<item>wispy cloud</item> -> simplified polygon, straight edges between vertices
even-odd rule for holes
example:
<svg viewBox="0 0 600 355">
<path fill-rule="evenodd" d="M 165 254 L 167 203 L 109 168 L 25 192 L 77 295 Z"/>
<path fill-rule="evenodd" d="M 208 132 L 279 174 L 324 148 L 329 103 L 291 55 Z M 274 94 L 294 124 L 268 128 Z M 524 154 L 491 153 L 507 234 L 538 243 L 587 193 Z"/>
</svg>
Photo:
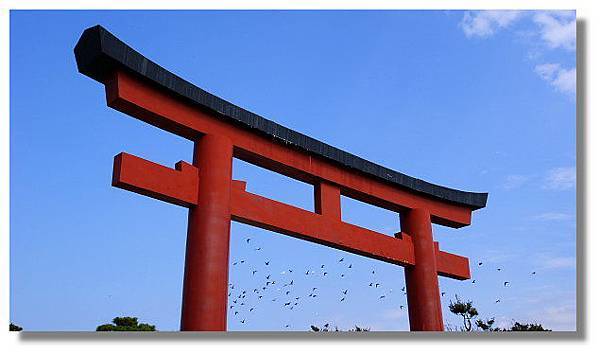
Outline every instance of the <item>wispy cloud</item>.
<svg viewBox="0 0 600 355">
<path fill-rule="evenodd" d="M 516 21 L 521 17 L 522 13 L 521 11 L 497 11 L 492 10 L 488 11 L 466 11 L 461 22 L 461 27 L 467 37 L 489 37 L 498 31 L 498 30 L 506 28 Z"/>
<path fill-rule="evenodd" d="M 576 171 L 575 167 L 561 167 L 550 170 L 545 178 L 545 181 L 543 186 L 545 189 L 558 190 L 566 190 L 575 187 L 576 181 Z"/>
<path fill-rule="evenodd" d="M 539 28 L 539 36 L 550 49 L 561 48 L 568 50 L 575 50 L 576 46 L 576 21 L 574 11 L 553 11 L 551 12 L 541 12 L 537 13 L 533 16 L 533 20 Z"/>
<path fill-rule="evenodd" d="M 530 177 L 524 175 L 520 175 L 514 174 L 512 175 L 508 175 L 505 179 L 502 185 L 502 187 L 506 190 L 511 190 L 516 189 L 524 185 L 530 178 Z"/>
<path fill-rule="evenodd" d="M 460 25 L 466 37 L 471 38 L 475 37 L 484 38 L 490 37 L 501 30 L 505 30 L 519 22 L 533 24 L 535 30 L 527 31 L 534 36 L 534 43 L 541 43 L 545 51 L 560 49 L 570 52 L 576 50 L 576 20 L 575 11 L 528 11 L 494 10 L 492 11 L 466 11 L 463 16 Z M 557 91 L 568 95 L 574 95 L 576 91 L 576 67 L 564 67 L 556 63 L 537 64 L 534 70 L 543 80 L 547 82 Z M 530 51 L 529 58 L 537 58 L 541 52 L 536 50 L 537 55 L 532 57 Z"/>
<path fill-rule="evenodd" d="M 540 253 L 534 256 L 538 269 L 574 269 L 576 266 L 576 258 L 571 256 L 559 256 L 549 253 Z"/>
<path fill-rule="evenodd" d="M 548 213 L 544 213 L 537 215 L 533 216 L 533 219 L 539 221 L 562 221 L 571 220 L 573 217 L 573 215 L 564 213 L 552 212 L 546 212 Z"/>
<path fill-rule="evenodd" d="M 576 68 L 565 69 L 560 66 L 562 65 L 555 63 L 538 64 L 535 68 L 535 71 L 541 78 L 547 82 L 558 91 L 567 94 L 576 94 Z"/>
</svg>

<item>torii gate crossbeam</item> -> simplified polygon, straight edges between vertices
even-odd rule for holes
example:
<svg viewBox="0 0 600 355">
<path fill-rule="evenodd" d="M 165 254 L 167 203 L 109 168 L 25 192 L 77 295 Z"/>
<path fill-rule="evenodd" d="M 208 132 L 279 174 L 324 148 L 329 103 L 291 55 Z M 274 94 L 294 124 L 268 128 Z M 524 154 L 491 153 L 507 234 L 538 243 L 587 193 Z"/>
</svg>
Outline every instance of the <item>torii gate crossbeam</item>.
<svg viewBox="0 0 600 355">
<path fill-rule="evenodd" d="M 75 49 L 79 71 L 105 84 L 108 106 L 165 130 L 194 141 L 193 164 L 178 162 L 174 170 L 125 153 L 115 156 L 112 185 L 188 208 L 189 212 L 181 324 L 181 330 L 226 330 L 230 224 L 233 220 L 405 267 L 410 329 L 444 331 L 437 275 L 463 280 L 470 277 L 468 258 L 441 251 L 432 237 L 432 223 L 458 228 L 470 224 L 472 211 L 486 206 L 487 194 L 459 191 L 425 182 L 377 165 L 274 123 L 214 96 L 178 77 L 139 54 L 99 25 L 84 31 Z M 315 187 L 315 213 L 247 192 L 245 182 L 232 180 L 232 161 L 234 157 L 311 184 Z M 402 231 L 393 237 L 341 221 L 341 194 L 399 213 Z"/>
</svg>

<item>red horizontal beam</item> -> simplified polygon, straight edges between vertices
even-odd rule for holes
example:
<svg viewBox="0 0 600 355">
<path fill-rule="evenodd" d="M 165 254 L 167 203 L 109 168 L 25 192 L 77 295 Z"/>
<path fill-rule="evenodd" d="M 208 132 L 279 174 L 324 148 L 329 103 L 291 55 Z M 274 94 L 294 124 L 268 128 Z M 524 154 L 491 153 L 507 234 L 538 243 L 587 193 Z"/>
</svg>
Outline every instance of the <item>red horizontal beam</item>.
<svg viewBox="0 0 600 355">
<path fill-rule="evenodd" d="M 233 184 L 231 203 L 232 219 L 241 222 L 279 233 L 330 246 L 339 249 L 377 259 L 403 266 L 414 264 L 414 254 L 411 241 L 407 239 L 398 239 L 318 214 L 247 192 Z"/>
<path fill-rule="evenodd" d="M 182 161 L 178 162 L 175 170 L 149 161 L 126 153 L 121 153 L 114 157 L 113 177 L 112 185 L 121 188 L 167 202 L 186 207 L 190 207 L 197 204 L 198 188 L 198 171 L 196 167 Z"/>
<path fill-rule="evenodd" d="M 436 259 L 437 270 L 439 275 L 455 279 L 462 280 L 470 279 L 471 275 L 470 274 L 469 259 L 465 257 L 439 250 L 439 243 L 434 241 L 435 245 L 437 258 Z"/>
<path fill-rule="evenodd" d="M 105 82 L 108 105 L 120 111 L 165 130 L 195 141 L 204 134 L 212 134 L 229 137 L 234 144 L 234 155 L 238 158 L 293 178 L 313 184 L 322 181 L 327 181 L 339 186 L 342 194 L 381 207 L 398 212 L 415 208 L 426 209 L 431 213 L 433 223 L 454 227 L 462 227 L 470 224 L 472 211 L 464 206 L 452 204 L 396 187 L 352 170 L 341 167 L 326 160 L 275 142 L 271 139 L 246 130 L 219 117 L 215 114 L 206 112 L 182 99 L 158 89 L 150 84 L 124 72 L 116 72 Z"/>
<path fill-rule="evenodd" d="M 353 253 L 403 266 L 413 266 L 415 262 L 412 237 L 404 233 L 397 233 L 396 238 L 341 221 L 336 201 L 340 201 L 335 187 L 322 184 L 316 195 L 322 197 L 323 203 L 317 205 L 321 213 L 315 213 L 245 191 L 247 184 L 243 181 L 232 180 L 231 188 L 231 216 L 232 220 Z M 197 205 L 199 176 L 197 168 L 184 162 L 177 163 L 175 170 L 126 153 L 120 153 L 114 159 L 113 185 L 160 200 L 186 207 Z M 468 259 L 460 256 L 441 251 L 436 243 L 438 274 L 455 279 L 466 279 L 470 277 Z"/>
</svg>

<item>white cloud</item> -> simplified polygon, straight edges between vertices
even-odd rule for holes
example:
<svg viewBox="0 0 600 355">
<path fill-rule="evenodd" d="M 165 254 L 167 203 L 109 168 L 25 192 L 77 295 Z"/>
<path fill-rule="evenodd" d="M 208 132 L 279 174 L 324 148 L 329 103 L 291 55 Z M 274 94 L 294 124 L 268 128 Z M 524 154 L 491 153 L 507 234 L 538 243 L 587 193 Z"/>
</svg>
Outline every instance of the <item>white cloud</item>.
<svg viewBox="0 0 600 355">
<path fill-rule="evenodd" d="M 576 20 L 575 11 L 522 11 L 496 10 L 494 11 L 466 11 L 461 21 L 460 26 L 467 37 L 489 37 L 501 30 L 506 29 L 516 22 L 525 19 L 534 25 L 535 29 L 520 33 L 532 33 L 534 43 L 541 43 L 544 50 L 562 49 L 573 52 L 576 48 Z M 560 65 L 555 63 L 547 63 L 535 66 L 535 72 L 559 92 L 571 95 L 576 94 L 576 67 L 564 68 Z M 533 51 L 529 50 L 528 57 L 538 59 L 543 51 L 538 48 Z"/>
<path fill-rule="evenodd" d="M 550 212 L 546 212 L 548 213 L 544 213 L 534 216 L 533 218 L 534 220 L 545 221 L 563 221 L 572 219 L 573 217 L 572 215 L 564 213 Z"/>
<path fill-rule="evenodd" d="M 516 21 L 521 17 L 522 12 L 520 11 L 494 10 L 489 10 L 485 11 L 466 11 L 460 25 L 467 37 L 472 37 L 476 36 L 481 37 L 487 37 L 492 35 L 500 29 L 506 28 Z"/>
<path fill-rule="evenodd" d="M 518 188 L 522 186 L 530 179 L 528 176 L 520 175 L 510 175 L 506 177 L 502 187 L 507 190 L 512 190 Z"/>
<path fill-rule="evenodd" d="M 566 190 L 575 187 L 576 183 L 576 171 L 575 167 L 561 167 L 550 170 L 545 179 L 545 182 L 543 186 L 545 189 L 558 190 Z"/>
<path fill-rule="evenodd" d="M 541 12 L 537 13 L 533 16 L 533 20 L 539 28 L 539 33 L 540 37 L 548 47 L 553 49 L 561 47 L 568 50 L 574 50 L 576 47 L 576 24 L 575 13 L 571 11 L 553 11 L 551 12 Z"/>
<path fill-rule="evenodd" d="M 565 69 L 556 63 L 547 63 L 538 65 L 535 68 L 535 72 L 544 80 L 550 83 L 557 91 L 569 94 L 576 94 L 576 68 Z"/>
</svg>

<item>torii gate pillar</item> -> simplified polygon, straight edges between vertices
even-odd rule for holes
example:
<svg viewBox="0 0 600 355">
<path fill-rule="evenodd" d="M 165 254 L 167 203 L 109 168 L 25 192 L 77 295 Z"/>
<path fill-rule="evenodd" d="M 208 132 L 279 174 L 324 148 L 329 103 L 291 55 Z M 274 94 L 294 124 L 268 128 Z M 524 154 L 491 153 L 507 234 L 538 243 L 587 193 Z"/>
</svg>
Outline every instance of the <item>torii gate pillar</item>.
<svg viewBox="0 0 600 355">
<path fill-rule="evenodd" d="M 412 237 L 416 265 L 405 268 L 405 276 L 407 291 L 407 298 L 410 328 L 411 330 L 430 331 L 444 331 L 436 262 L 437 247 L 433 240 L 431 220 L 429 212 L 423 209 L 413 209 L 401 214 L 401 230 Z"/>
<path fill-rule="evenodd" d="M 181 322 L 181 331 L 225 331 L 227 318 L 228 269 L 231 217 L 230 204 L 231 194 L 233 145 L 229 138 L 222 136 L 206 135 L 195 142 L 193 164 L 198 170 L 198 196 L 197 205 L 189 209 Z"/>
</svg>

